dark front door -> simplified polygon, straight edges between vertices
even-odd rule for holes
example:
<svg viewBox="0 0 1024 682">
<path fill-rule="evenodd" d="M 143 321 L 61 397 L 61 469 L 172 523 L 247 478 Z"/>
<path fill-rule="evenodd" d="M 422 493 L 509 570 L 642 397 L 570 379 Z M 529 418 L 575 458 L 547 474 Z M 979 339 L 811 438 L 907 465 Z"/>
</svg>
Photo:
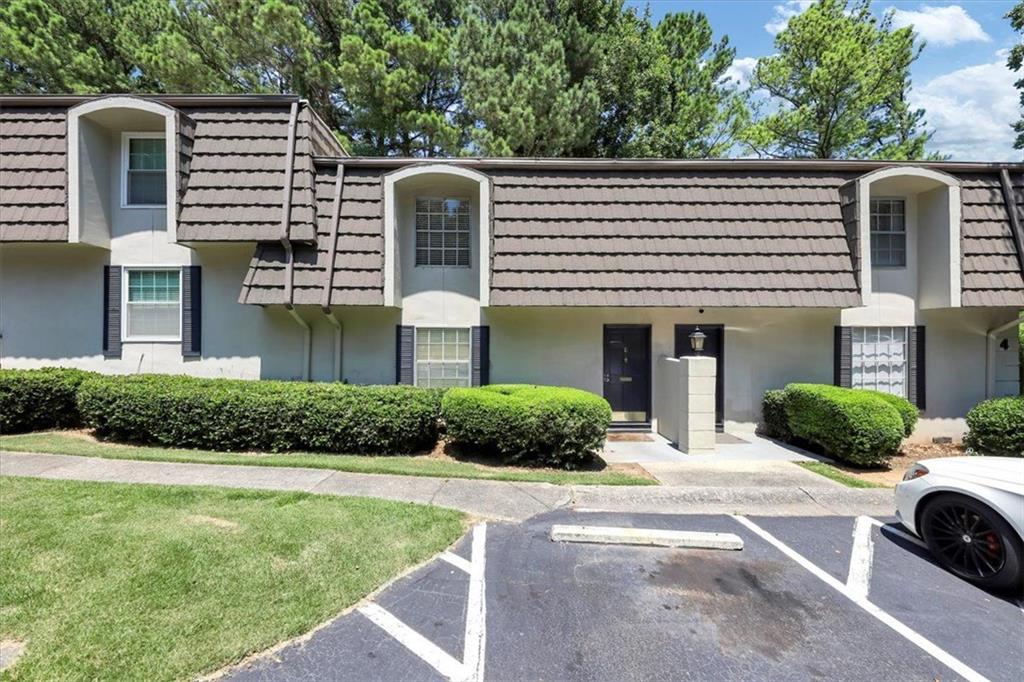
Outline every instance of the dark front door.
<svg viewBox="0 0 1024 682">
<path fill-rule="evenodd" d="M 680 324 L 675 326 L 675 357 L 680 357 L 696 355 L 692 348 L 690 334 L 694 332 L 698 326 L 706 336 L 702 355 L 717 358 L 716 379 L 716 425 L 720 430 L 724 425 L 724 389 L 725 359 L 724 326 L 716 324 L 688 325 Z"/>
<path fill-rule="evenodd" d="M 604 326 L 604 397 L 610 403 L 613 413 L 613 422 L 647 422 L 650 416 L 650 326 Z"/>
</svg>

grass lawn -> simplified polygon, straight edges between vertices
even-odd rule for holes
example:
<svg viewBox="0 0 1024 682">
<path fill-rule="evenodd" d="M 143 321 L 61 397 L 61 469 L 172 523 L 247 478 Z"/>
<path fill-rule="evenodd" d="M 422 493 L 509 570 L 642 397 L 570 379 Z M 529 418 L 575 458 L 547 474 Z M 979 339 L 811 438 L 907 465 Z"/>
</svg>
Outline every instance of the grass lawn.
<svg viewBox="0 0 1024 682">
<path fill-rule="evenodd" d="M 96 441 L 79 432 L 40 432 L 0 437 L 0 450 L 38 452 L 118 459 L 225 464 L 319 468 L 358 473 L 389 474 L 436 477 L 517 481 L 546 482 L 556 484 L 657 485 L 652 478 L 615 470 L 593 471 L 570 471 L 488 466 L 421 455 L 407 456 L 376 456 L 297 453 L 269 454 L 239 453 L 122 445 Z"/>
<path fill-rule="evenodd" d="M 799 466 L 851 488 L 885 488 L 889 486 L 862 479 L 845 472 L 834 466 L 825 462 L 811 461 L 796 462 Z"/>
<path fill-rule="evenodd" d="M 395 575 L 449 545 L 464 531 L 464 517 L 457 512 L 433 507 L 368 499 L 238 490 L 57 481 L 0 477 L 0 638 L 26 641 L 25 654 L 3 677 L 14 680 L 99 679 L 189 680 L 304 632 L 351 605 Z"/>
</svg>

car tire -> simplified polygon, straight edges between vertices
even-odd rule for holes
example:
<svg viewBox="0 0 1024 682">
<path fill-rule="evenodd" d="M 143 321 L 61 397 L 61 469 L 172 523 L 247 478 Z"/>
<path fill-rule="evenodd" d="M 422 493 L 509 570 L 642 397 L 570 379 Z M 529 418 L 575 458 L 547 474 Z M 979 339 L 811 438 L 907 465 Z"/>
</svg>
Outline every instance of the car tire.
<svg viewBox="0 0 1024 682">
<path fill-rule="evenodd" d="M 966 580 L 989 590 L 1019 594 L 1024 590 L 1024 575 L 1021 570 L 1024 553 L 1021 540 L 1009 524 L 993 509 L 973 498 L 955 493 L 945 493 L 930 499 L 921 512 L 919 527 L 932 555 L 945 569 Z"/>
</svg>

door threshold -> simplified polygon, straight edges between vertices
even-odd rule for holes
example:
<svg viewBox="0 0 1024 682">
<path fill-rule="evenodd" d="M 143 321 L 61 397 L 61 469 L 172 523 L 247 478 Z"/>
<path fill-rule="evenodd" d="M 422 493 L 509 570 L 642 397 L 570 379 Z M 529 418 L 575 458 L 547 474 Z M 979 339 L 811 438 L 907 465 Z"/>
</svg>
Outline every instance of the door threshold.
<svg viewBox="0 0 1024 682">
<path fill-rule="evenodd" d="M 617 422 L 612 422 L 608 428 L 608 432 L 617 433 L 635 432 L 646 433 L 651 433 L 651 421 L 619 421 Z"/>
</svg>

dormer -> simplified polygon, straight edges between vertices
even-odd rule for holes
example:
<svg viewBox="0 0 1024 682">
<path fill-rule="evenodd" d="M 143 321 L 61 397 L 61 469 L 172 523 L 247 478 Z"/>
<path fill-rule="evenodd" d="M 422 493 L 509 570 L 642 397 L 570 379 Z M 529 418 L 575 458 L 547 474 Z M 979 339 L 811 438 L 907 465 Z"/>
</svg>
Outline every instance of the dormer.
<svg viewBox="0 0 1024 682">
<path fill-rule="evenodd" d="M 865 303 L 880 296 L 896 301 L 901 300 L 911 309 L 955 308 L 961 306 L 961 187 L 959 178 L 932 169 L 910 166 L 896 166 L 873 171 L 850 182 L 841 190 L 844 206 L 844 219 L 853 250 L 863 299 Z"/>
<path fill-rule="evenodd" d="M 385 305 L 404 308 L 410 321 L 420 321 L 416 310 L 436 310 L 424 300 L 444 296 L 448 310 L 463 322 L 477 322 L 480 308 L 488 305 L 490 249 L 490 181 L 488 176 L 474 170 L 454 165 L 430 163 L 403 168 L 384 177 Z M 440 319 L 429 322 L 445 323 Z"/>
<path fill-rule="evenodd" d="M 111 238 L 144 232 L 165 231 L 168 242 L 176 242 L 176 224 L 178 213 L 180 173 L 180 114 L 176 109 L 158 101 L 126 96 L 110 96 L 84 102 L 68 109 L 68 242 L 109 247 Z"/>
</svg>

